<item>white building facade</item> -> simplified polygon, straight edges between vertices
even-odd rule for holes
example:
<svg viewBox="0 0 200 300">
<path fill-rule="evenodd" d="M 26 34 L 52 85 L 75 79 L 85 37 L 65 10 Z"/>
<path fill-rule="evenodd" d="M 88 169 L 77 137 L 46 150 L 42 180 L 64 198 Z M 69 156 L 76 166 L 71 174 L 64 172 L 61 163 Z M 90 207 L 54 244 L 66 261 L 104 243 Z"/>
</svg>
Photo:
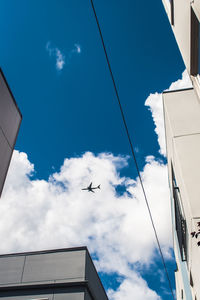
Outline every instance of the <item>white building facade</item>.
<svg viewBox="0 0 200 300">
<path fill-rule="evenodd" d="M 187 70 L 193 84 L 193 88 L 182 90 L 163 92 L 163 98 L 167 152 L 169 178 L 171 193 L 172 214 L 174 238 L 174 248 L 177 265 L 177 269 L 175 273 L 177 299 L 200 300 L 200 176 L 199 172 L 200 168 L 200 67 L 200 0 L 163 0 L 164 6 Z"/>
</svg>

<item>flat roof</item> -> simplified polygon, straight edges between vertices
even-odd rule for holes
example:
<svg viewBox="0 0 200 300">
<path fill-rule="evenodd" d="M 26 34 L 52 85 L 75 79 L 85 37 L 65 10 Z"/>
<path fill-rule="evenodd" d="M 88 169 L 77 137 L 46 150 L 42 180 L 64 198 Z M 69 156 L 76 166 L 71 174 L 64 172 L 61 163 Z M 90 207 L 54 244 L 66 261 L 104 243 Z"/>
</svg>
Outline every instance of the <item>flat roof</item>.
<svg viewBox="0 0 200 300">
<path fill-rule="evenodd" d="M 77 251 L 86 250 L 89 254 L 88 248 L 86 246 L 83 246 L 79 247 L 63 248 L 56 249 L 44 250 L 32 251 L 24 252 L 10 253 L 4 254 L 0 254 L 0 257 L 4 257 L 15 256 L 34 255 L 50 253 L 63 252 L 68 252 Z"/>
<path fill-rule="evenodd" d="M 191 90 L 195 89 L 192 87 L 190 88 L 177 89 L 173 90 L 166 90 L 161 93 L 163 94 L 167 93 L 180 92 L 190 90 Z"/>
</svg>

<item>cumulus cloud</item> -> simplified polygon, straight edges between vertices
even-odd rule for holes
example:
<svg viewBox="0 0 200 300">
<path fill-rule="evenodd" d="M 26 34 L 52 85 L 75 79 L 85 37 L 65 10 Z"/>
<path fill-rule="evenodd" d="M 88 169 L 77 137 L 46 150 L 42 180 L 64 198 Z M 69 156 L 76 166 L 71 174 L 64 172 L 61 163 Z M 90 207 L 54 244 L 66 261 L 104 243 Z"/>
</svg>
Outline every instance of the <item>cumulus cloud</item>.
<svg viewBox="0 0 200 300">
<path fill-rule="evenodd" d="M 46 47 L 46 49 L 49 54 L 49 56 L 52 56 L 56 58 L 56 69 L 59 71 L 61 71 L 64 67 L 65 64 L 69 64 L 70 61 L 73 54 L 80 54 L 81 52 L 81 46 L 78 44 L 74 44 L 73 50 L 72 48 L 67 54 L 67 56 L 63 55 L 65 54 L 61 52 L 61 50 L 56 47 L 53 47 L 51 44 L 51 42 L 47 42 Z"/>
<path fill-rule="evenodd" d="M 131 274 L 133 275 L 129 277 L 124 280 L 117 290 L 118 291 L 115 291 L 111 289 L 108 290 L 108 295 L 110 300 L 120 300 L 124 299 L 128 300 L 137 299 L 158 300 L 162 299 L 158 295 L 153 291 L 149 289 L 146 282 L 140 277 L 135 274 Z"/>
<path fill-rule="evenodd" d="M 66 158 L 59 172 L 52 173 L 48 180 L 41 180 L 33 179 L 32 175 L 35 171 L 34 166 L 29 160 L 25 153 L 14 151 L 0 205 L 1 216 L 0 221 L 0 239 L 5 242 L 0 244 L 0 253 L 47 249 L 87 245 L 90 252 L 94 254 L 96 267 L 100 272 L 119 276 L 120 282 L 117 289 L 109 289 L 108 294 L 111 300 L 134 299 L 160 300 L 160 296 L 150 288 L 142 276 L 140 271 L 144 265 L 147 270 L 158 260 L 157 256 L 155 239 L 144 198 L 138 178 L 134 179 L 119 175 L 120 171 L 128 165 L 128 157 L 106 153 L 95 155 L 89 152 L 79 157 Z M 141 173 L 143 182 L 158 235 L 165 258 L 170 260 L 172 243 L 171 232 L 170 200 L 166 165 L 152 156 L 148 156 L 144 168 Z M 161 94 L 156 93 L 149 96 L 144 104 L 150 108 L 156 128 L 161 153 L 165 155 L 164 129 Z M 189 79 L 184 71 L 182 79 L 172 84 L 169 89 L 183 88 L 189 85 Z M 86 187 L 91 181 L 94 185 L 101 184 L 102 189 L 93 194 L 80 189 Z M 163 285 L 163 270 L 156 270 L 160 277 L 159 286 Z M 124 193 L 117 194 L 118 186 L 124 187 Z M 79 45 L 75 45 L 73 51 L 81 52 Z"/>
<path fill-rule="evenodd" d="M 190 88 L 192 87 L 192 83 L 188 74 L 188 73 L 186 69 L 182 74 L 182 78 L 174 82 L 170 85 L 169 89 L 166 90 L 171 91 L 181 89 Z"/>
<path fill-rule="evenodd" d="M 165 132 L 164 122 L 163 113 L 162 94 L 157 92 L 153 94 L 150 94 L 148 98 L 146 100 L 145 105 L 148 106 L 152 114 L 152 116 L 155 126 L 155 131 L 158 137 L 158 141 L 160 149 L 159 151 L 162 155 L 166 156 L 166 151 Z"/>
<path fill-rule="evenodd" d="M 2 216 L 0 220 L 0 239 L 5 241 L 0 246 L 1 253 L 75 246 L 87 245 L 91 253 L 95 253 L 97 267 L 99 271 L 110 273 L 115 272 L 124 278 L 117 291 L 110 290 L 111 299 L 117 299 L 126 292 L 126 288 L 137 291 L 139 296 L 134 296 L 134 299 L 141 299 L 141 292 L 144 299 L 159 299 L 155 292 L 151 291 L 147 284 L 138 274 L 133 265 L 137 263 L 149 265 L 155 257 L 155 240 L 144 199 L 138 179 L 134 180 L 120 176 L 120 170 L 128 165 L 128 157 L 116 156 L 106 153 L 102 153 L 96 156 L 89 152 L 80 157 L 65 159 L 60 171 L 51 175 L 48 180 L 32 180 L 31 175 L 34 171 L 34 166 L 28 159 L 26 154 L 15 151 L 12 159 L 0 205 Z M 163 249 L 168 253 L 171 242 L 169 228 L 169 196 L 167 184 L 167 172 L 165 166 L 151 156 L 147 161 L 142 175 L 155 221 L 158 226 L 158 232 Z M 80 189 L 92 181 L 95 185 L 101 183 L 102 189 L 94 194 Z M 125 186 L 125 193 L 117 195 L 116 188 L 119 184 Z"/>
<path fill-rule="evenodd" d="M 160 93 L 156 93 L 148 95 L 150 96 L 145 100 L 145 105 L 148 106 L 152 114 L 153 119 L 155 126 L 155 131 L 158 137 L 158 141 L 160 148 L 160 153 L 165 156 L 166 156 L 166 150 L 165 133 L 164 122 L 163 111 L 162 94 Z M 192 84 L 188 74 L 186 70 L 182 73 L 182 78 L 172 83 L 168 89 L 166 90 L 170 91 L 180 89 L 188 88 L 192 86 Z"/>
</svg>

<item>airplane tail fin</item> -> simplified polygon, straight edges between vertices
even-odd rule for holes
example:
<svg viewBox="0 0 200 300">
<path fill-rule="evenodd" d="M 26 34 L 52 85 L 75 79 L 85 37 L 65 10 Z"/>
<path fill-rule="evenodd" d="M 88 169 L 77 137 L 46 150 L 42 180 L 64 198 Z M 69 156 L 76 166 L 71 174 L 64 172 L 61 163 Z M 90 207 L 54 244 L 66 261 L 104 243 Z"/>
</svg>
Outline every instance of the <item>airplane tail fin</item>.
<svg viewBox="0 0 200 300">
<path fill-rule="evenodd" d="M 98 185 L 99 190 L 100 189 L 100 185 Z"/>
</svg>

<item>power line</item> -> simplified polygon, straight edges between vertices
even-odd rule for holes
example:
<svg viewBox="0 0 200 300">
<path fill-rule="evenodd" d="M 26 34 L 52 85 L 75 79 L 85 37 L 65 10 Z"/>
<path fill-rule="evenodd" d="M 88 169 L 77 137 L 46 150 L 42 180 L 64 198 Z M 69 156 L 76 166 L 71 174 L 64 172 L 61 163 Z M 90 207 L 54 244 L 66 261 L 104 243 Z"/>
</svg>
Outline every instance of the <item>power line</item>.
<svg viewBox="0 0 200 300">
<path fill-rule="evenodd" d="M 132 142 L 130 136 L 127 124 L 123 110 L 118 92 L 111 66 L 108 56 L 103 37 L 102 33 L 98 19 L 93 2 L 93 0 L 90 0 L 97 25 L 99 32 L 101 40 L 105 55 L 107 63 L 111 77 L 113 84 L 118 103 L 123 121 L 128 139 L 130 145 L 131 151 L 134 161 L 139 179 L 143 193 L 147 207 L 152 225 L 157 243 L 163 265 L 169 285 L 170 290 L 173 298 L 175 300 L 175 299 L 171 282 L 169 276 L 164 258 L 156 229 L 150 208 L 145 190 L 140 173 L 139 168 L 135 154 L 135 153 Z"/>
</svg>

